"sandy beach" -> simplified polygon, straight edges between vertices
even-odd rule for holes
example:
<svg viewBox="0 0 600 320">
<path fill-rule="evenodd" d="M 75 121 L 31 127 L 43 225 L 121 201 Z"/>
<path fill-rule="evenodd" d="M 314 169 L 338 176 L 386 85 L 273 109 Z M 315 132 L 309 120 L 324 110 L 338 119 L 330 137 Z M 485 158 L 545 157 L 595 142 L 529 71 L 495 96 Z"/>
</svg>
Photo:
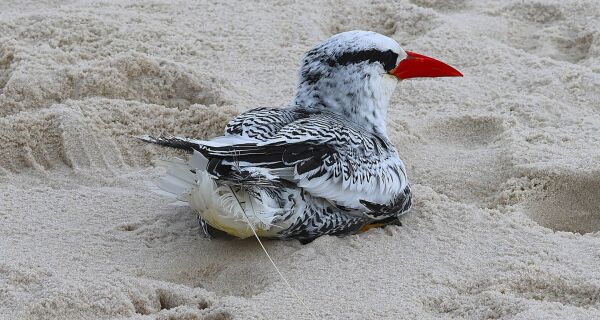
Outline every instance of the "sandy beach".
<svg viewBox="0 0 600 320">
<path fill-rule="evenodd" d="M 596 319 L 600 317 L 600 6 L 596 0 L 566 1 L 519 0 L 501 1 L 449 0 L 249 2 L 173 1 L 7 1 L 0 2 L 0 275 L 0 319 Z M 388 116 L 388 132 L 406 164 L 414 190 L 415 206 L 402 220 L 403 226 L 392 226 L 342 238 L 325 236 L 305 246 L 296 241 L 265 241 L 265 246 L 288 280 L 311 310 L 306 311 L 277 275 L 255 239 L 204 239 L 193 211 L 149 191 L 146 184 L 164 173 L 153 161 L 185 154 L 140 142 L 135 136 L 166 133 L 199 138 L 218 136 L 229 118 L 257 106 L 286 106 L 295 92 L 298 65 L 303 53 L 332 34 L 357 29 L 377 31 L 394 39 L 403 47 L 447 62 L 462 72 L 465 77 L 401 81 L 392 99 Z"/>
</svg>

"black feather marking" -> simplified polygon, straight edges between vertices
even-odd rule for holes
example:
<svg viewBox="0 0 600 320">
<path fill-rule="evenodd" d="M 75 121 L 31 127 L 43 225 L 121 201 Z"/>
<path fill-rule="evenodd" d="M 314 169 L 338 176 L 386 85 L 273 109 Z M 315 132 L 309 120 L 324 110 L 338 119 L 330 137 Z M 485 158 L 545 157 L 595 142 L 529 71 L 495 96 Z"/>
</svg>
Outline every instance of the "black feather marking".
<svg viewBox="0 0 600 320">
<path fill-rule="evenodd" d="M 385 71 L 389 71 L 395 68 L 398 54 L 392 51 L 393 50 L 382 51 L 375 49 L 366 50 L 351 52 L 346 52 L 344 53 L 336 59 L 328 61 L 328 64 L 333 65 L 337 64 L 342 65 L 354 64 L 364 62 L 370 62 L 368 63 L 379 62 L 383 66 Z"/>
<path fill-rule="evenodd" d="M 409 185 L 403 191 L 396 196 L 390 203 L 384 204 L 379 204 L 371 202 L 364 200 L 359 200 L 370 212 L 366 213 L 371 216 L 377 218 L 381 217 L 398 216 L 406 212 L 410 207 L 412 203 L 412 197 Z"/>
<path fill-rule="evenodd" d="M 146 142 L 160 145 L 185 150 L 191 153 L 194 150 L 200 151 L 200 145 L 175 137 L 168 137 L 162 136 L 158 137 L 150 136 L 139 137 L 139 139 Z"/>
<path fill-rule="evenodd" d="M 312 158 L 305 161 L 298 165 L 296 169 L 297 169 L 297 173 L 301 175 L 307 172 L 317 169 L 323 164 L 317 159 Z"/>
<path fill-rule="evenodd" d="M 294 144 L 286 147 L 282 155 L 282 162 L 288 165 L 292 165 L 312 157 L 312 147 L 305 144 Z"/>
<path fill-rule="evenodd" d="M 309 73 L 303 72 L 302 77 L 303 80 L 302 81 L 308 85 L 313 85 L 317 83 L 323 76 L 323 74 L 319 72 L 313 72 Z"/>
<path fill-rule="evenodd" d="M 229 175 L 231 171 L 231 166 L 222 164 L 222 159 L 214 158 L 210 159 L 206 169 L 208 173 L 212 175 L 217 177 L 221 177 Z"/>
</svg>

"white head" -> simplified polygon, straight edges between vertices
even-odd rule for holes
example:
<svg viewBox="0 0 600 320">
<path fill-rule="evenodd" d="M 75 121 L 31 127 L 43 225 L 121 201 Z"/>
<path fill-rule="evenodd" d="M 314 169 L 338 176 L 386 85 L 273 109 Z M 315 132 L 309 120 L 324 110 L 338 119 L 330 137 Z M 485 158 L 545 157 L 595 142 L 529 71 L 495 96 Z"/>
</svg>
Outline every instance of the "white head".
<svg viewBox="0 0 600 320">
<path fill-rule="evenodd" d="M 349 31 L 332 36 L 306 53 L 301 63 L 298 90 L 293 103 L 301 108 L 313 108 L 327 110 L 344 116 L 372 132 L 386 134 L 385 118 L 390 98 L 398 80 L 416 77 L 451 76 L 462 76 L 458 71 L 439 61 L 403 50 L 396 41 L 379 33 L 364 31 Z"/>
</svg>

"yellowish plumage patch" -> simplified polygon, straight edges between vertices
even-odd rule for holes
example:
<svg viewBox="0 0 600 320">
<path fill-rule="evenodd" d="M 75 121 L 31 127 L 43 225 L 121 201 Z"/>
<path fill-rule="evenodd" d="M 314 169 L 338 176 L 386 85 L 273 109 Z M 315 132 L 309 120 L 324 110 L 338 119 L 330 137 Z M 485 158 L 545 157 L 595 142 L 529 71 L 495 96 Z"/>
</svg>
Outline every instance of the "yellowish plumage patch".
<svg viewBox="0 0 600 320">
<path fill-rule="evenodd" d="M 387 224 L 379 223 L 373 223 L 371 224 L 367 224 L 360 228 L 359 231 L 360 232 L 365 232 L 373 228 L 379 228 L 384 226 Z"/>
</svg>

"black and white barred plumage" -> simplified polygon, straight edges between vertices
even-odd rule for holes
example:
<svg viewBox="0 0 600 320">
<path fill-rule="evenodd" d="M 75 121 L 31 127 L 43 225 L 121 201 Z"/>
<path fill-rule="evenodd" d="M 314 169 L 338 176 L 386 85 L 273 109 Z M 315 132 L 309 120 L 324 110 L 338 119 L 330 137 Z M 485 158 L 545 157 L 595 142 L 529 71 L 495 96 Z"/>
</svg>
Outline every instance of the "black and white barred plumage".
<svg viewBox="0 0 600 320">
<path fill-rule="evenodd" d="M 386 134 L 385 118 L 390 97 L 398 79 L 388 72 L 408 56 L 394 40 L 374 32 L 352 31 L 336 35 L 309 51 L 302 62 L 298 92 L 287 108 L 259 108 L 248 111 L 231 120 L 225 129 L 225 135 L 206 141 L 183 138 L 144 136 L 145 141 L 189 150 L 193 154 L 189 162 L 175 161 L 168 165 L 168 174 L 159 186 L 164 190 L 189 203 L 210 226 L 242 238 L 253 235 L 244 215 L 260 235 L 266 237 L 309 240 L 324 234 L 344 234 L 355 233 L 372 225 L 383 225 L 396 222 L 411 207 L 411 194 L 405 166 Z"/>
</svg>

